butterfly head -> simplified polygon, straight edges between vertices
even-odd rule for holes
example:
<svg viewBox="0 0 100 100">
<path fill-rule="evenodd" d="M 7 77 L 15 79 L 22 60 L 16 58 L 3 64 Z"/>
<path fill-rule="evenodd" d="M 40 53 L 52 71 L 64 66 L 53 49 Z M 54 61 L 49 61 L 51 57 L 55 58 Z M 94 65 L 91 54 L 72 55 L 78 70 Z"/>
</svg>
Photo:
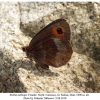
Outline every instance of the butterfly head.
<svg viewBox="0 0 100 100">
<path fill-rule="evenodd" d="M 26 54 L 29 59 L 32 59 L 33 57 L 32 49 L 29 48 L 29 46 L 24 46 L 26 47 L 22 47 L 22 49 Z"/>
</svg>

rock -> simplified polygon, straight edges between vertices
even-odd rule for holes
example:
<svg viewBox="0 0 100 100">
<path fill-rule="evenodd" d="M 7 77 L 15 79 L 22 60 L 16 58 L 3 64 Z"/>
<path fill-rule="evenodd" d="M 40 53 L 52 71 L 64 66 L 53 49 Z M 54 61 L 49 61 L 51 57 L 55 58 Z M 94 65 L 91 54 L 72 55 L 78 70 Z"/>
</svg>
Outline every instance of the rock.
<svg viewBox="0 0 100 100">
<path fill-rule="evenodd" d="M 21 92 L 50 93 L 50 92 L 55 93 L 61 93 L 67 92 L 65 93 L 78 92 L 86 92 L 91 93 L 100 92 L 100 38 L 100 34 L 98 34 L 100 31 L 100 22 L 99 13 L 100 15 L 99 7 L 100 3 L 96 3 L 92 2 L 92 3 L 87 2 L 83 3 L 73 2 L 74 3 L 66 2 L 62 3 L 56 2 L 47 3 L 27 2 L 21 2 L 17 3 L 5 2 L 1 2 L 0 5 L 1 10 L 0 19 L 0 25 L 1 23 L 0 32 L 0 38 L 1 42 L 0 49 L 0 71 L 1 69 L 0 78 L 0 91 L 3 92 Z M 46 71 L 45 69 L 42 73 L 36 69 L 34 61 L 33 62 L 28 59 L 25 54 L 22 50 L 21 48 L 28 45 L 34 35 L 39 32 L 42 28 L 54 20 L 59 18 L 65 18 L 69 24 L 71 29 L 71 36 L 73 51 L 74 51 L 72 56 L 69 62 L 64 66 L 57 68 L 50 66 L 50 70 Z"/>
</svg>

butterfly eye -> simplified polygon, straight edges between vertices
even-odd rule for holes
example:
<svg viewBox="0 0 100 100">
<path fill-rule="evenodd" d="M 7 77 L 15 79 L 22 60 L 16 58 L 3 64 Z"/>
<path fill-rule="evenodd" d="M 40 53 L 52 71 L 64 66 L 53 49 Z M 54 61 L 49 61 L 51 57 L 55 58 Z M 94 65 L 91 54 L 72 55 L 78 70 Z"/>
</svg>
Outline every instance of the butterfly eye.
<svg viewBox="0 0 100 100">
<path fill-rule="evenodd" d="M 28 46 L 24 46 L 26 47 L 22 47 L 22 49 L 25 53 L 28 49 Z"/>
<path fill-rule="evenodd" d="M 60 34 L 62 34 L 63 33 L 61 28 L 57 28 L 57 32 Z"/>
</svg>

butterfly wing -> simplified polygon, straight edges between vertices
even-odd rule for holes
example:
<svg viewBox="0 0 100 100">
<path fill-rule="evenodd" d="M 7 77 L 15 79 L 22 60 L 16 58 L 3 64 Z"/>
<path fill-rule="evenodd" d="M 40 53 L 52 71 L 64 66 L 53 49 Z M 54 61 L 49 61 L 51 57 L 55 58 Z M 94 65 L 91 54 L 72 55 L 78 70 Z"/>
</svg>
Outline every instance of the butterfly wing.
<svg viewBox="0 0 100 100">
<path fill-rule="evenodd" d="M 42 62 L 48 65 L 50 65 L 54 67 L 59 67 L 66 64 L 70 59 L 72 54 L 72 48 L 70 42 L 63 39 L 55 38 L 48 40 L 48 42 L 46 43 L 44 43 L 43 47 L 43 51 L 45 51 L 44 55 L 40 62 Z"/>
<path fill-rule="evenodd" d="M 64 27 L 66 32 L 65 35 L 66 39 L 70 41 L 70 34 L 71 34 L 70 30 L 69 25 L 66 21 L 65 19 L 58 19 L 54 21 L 45 27 L 39 32 L 34 36 L 29 45 L 29 47 L 33 47 L 33 45 L 38 44 L 36 43 L 43 41 L 41 40 L 45 39 L 49 37 L 49 39 L 52 35 L 52 32 L 54 29 L 55 31 L 56 26 L 60 26 Z M 52 30 L 52 29 L 53 29 L 53 30 Z"/>
<path fill-rule="evenodd" d="M 69 60 L 71 57 L 73 50 L 72 52 L 72 48 L 70 42 L 70 34 L 71 34 L 70 30 L 69 25 L 66 21 L 67 20 L 61 19 L 59 19 L 55 21 L 48 25 L 37 34 L 31 41 L 28 48 L 31 48 L 31 54 L 34 58 L 37 63 L 43 64 L 50 65 L 54 67 L 59 67 L 66 64 Z"/>
</svg>

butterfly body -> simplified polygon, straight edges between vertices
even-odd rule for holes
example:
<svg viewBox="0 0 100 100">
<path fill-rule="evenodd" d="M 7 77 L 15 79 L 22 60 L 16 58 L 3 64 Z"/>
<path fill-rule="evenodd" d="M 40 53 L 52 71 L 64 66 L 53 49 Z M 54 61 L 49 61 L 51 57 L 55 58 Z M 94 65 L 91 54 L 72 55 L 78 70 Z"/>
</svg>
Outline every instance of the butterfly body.
<svg viewBox="0 0 100 100">
<path fill-rule="evenodd" d="M 39 66 L 46 69 L 50 68 L 48 66 L 50 65 L 54 67 L 59 67 L 66 64 L 70 59 L 73 52 L 72 49 L 70 42 L 70 36 L 71 32 L 70 31 L 69 24 L 67 23 L 65 19 L 60 19 L 56 20 L 51 23 L 44 28 L 34 37 L 33 38 L 30 43 L 29 46 L 21 48 L 26 52 L 27 57 L 30 59 L 34 59 L 38 66 Z"/>
</svg>

